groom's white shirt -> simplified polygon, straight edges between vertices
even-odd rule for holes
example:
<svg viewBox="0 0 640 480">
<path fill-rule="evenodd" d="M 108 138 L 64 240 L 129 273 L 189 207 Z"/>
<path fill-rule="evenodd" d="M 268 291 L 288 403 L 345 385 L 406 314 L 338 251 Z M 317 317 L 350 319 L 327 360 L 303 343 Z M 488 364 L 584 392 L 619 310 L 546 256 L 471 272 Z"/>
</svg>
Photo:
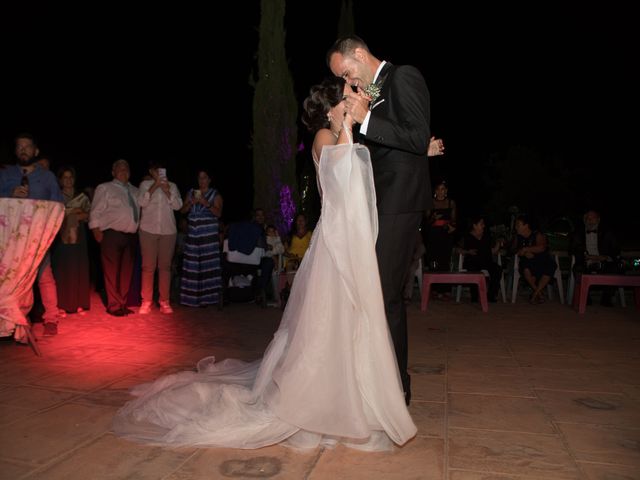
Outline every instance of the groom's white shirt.
<svg viewBox="0 0 640 480">
<path fill-rule="evenodd" d="M 365 118 L 362 123 L 359 130 L 361 134 L 366 136 L 369 121 L 371 113 L 371 110 L 384 101 L 384 98 L 371 107 L 370 111 L 366 114 Z M 387 62 L 383 60 L 376 71 L 372 83 L 375 83 L 383 67 Z"/>
</svg>

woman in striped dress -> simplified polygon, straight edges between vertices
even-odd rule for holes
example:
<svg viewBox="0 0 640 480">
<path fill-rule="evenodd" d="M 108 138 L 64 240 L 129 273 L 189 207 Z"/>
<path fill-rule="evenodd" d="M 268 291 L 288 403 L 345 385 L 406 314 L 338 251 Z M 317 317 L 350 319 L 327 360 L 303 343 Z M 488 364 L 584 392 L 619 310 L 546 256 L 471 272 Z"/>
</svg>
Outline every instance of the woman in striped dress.
<svg viewBox="0 0 640 480">
<path fill-rule="evenodd" d="M 223 200 L 218 191 L 210 187 L 211 179 L 206 171 L 202 170 L 198 172 L 198 189 L 192 189 L 187 193 L 181 212 L 188 213 L 188 232 L 185 240 L 180 299 L 180 304 L 193 307 L 204 306 L 218 303 L 221 286 L 221 273 L 219 227 L 219 219 L 222 213 Z"/>
</svg>

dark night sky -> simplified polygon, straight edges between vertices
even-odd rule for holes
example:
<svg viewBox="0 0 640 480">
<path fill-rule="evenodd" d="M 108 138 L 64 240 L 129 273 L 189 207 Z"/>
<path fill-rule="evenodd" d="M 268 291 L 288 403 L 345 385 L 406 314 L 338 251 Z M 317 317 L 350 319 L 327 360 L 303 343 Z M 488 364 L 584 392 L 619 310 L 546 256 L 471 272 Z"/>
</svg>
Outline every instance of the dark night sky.
<svg viewBox="0 0 640 480">
<path fill-rule="evenodd" d="M 109 179 L 109 164 L 117 157 L 127 158 L 134 166 L 134 184 L 138 181 L 148 159 L 162 158 L 183 190 L 197 164 L 209 165 L 224 196 L 229 216 L 238 216 L 250 208 L 250 141 L 252 89 L 248 85 L 258 38 L 259 1 L 232 4 L 183 5 L 160 9 L 154 5 L 143 12 L 109 2 L 82 7 L 38 6 L 23 3 L 2 7 L 3 97 L 1 152 L 5 159 L 16 133 L 29 130 L 39 137 L 43 151 L 51 154 L 57 164 L 69 162 L 77 166 L 81 183 L 95 183 Z M 445 139 L 447 155 L 432 161 L 432 174 L 446 176 L 459 203 L 482 203 L 489 195 L 477 181 L 491 152 L 504 152 L 511 145 L 522 145 L 544 155 L 559 156 L 568 168 L 582 167 L 581 182 L 593 187 L 592 204 L 603 207 L 620 224 L 637 182 L 638 95 L 637 56 L 638 38 L 632 27 L 632 15 L 609 4 L 607 12 L 540 3 L 505 7 L 424 4 L 425 15 L 415 14 L 415 1 L 395 0 L 386 8 L 373 8 L 370 1 L 354 0 L 356 32 L 368 42 L 373 54 L 396 64 L 413 63 L 424 73 L 432 95 L 432 130 Z M 298 97 L 303 100 L 310 86 L 329 74 L 324 63 L 324 54 L 335 38 L 340 1 L 314 3 L 290 1 L 287 7 L 287 51 Z M 221 25 L 234 30 L 234 36 L 219 33 Z M 224 109 L 222 101 L 229 98 L 236 107 Z M 208 8 L 221 8 L 214 15 L 204 14 Z M 220 146 L 237 154 L 220 155 Z M 544 196 L 545 186 L 533 185 Z"/>
</svg>

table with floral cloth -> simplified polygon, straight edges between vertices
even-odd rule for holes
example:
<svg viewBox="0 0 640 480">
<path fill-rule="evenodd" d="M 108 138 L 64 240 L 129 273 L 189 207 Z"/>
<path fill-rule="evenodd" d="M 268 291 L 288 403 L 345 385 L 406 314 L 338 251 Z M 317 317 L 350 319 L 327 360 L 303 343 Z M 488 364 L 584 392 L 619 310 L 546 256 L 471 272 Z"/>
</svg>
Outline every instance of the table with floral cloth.
<svg viewBox="0 0 640 480">
<path fill-rule="evenodd" d="M 13 334 L 17 341 L 26 343 L 29 325 L 26 315 L 33 305 L 32 287 L 37 275 L 38 268 L 61 225 L 64 218 L 64 205 L 59 202 L 26 199 L 0 198 L 0 336 L 9 336 Z M 37 352 L 37 346 L 33 345 Z"/>
</svg>

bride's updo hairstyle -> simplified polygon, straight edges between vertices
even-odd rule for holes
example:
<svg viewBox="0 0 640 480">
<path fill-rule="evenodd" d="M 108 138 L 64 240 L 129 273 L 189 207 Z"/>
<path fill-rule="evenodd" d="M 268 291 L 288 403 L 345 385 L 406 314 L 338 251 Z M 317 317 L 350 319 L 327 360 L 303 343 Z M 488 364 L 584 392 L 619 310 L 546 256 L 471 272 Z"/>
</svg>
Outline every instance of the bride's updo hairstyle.
<svg viewBox="0 0 640 480">
<path fill-rule="evenodd" d="M 304 100 L 303 105 L 302 122 L 312 133 L 322 128 L 330 128 L 330 123 L 327 116 L 329 110 L 339 104 L 344 99 L 344 92 L 345 80 L 340 77 L 332 77 L 324 80 L 321 84 L 312 86 L 308 97 Z"/>
</svg>

